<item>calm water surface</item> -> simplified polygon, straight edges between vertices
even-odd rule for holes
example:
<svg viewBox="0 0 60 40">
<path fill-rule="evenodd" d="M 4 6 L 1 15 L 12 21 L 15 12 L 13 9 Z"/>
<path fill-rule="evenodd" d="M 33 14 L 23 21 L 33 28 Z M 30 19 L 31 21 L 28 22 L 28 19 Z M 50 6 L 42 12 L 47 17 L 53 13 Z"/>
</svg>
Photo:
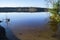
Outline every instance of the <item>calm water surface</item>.
<svg viewBox="0 0 60 40">
<path fill-rule="evenodd" d="M 5 27 L 6 27 L 6 23 L 5 20 L 2 19 L 6 19 L 7 18 L 5 17 L 10 18 L 9 27 L 14 28 L 14 26 L 18 25 L 19 26 L 26 25 L 34 27 L 35 26 L 41 26 L 45 24 L 49 21 L 49 13 L 47 12 L 42 12 L 38 13 L 6 13 L 8 14 L 4 13 L 0 13 L 0 20 L 2 20 L 4 21 L 0 24 Z"/>
</svg>

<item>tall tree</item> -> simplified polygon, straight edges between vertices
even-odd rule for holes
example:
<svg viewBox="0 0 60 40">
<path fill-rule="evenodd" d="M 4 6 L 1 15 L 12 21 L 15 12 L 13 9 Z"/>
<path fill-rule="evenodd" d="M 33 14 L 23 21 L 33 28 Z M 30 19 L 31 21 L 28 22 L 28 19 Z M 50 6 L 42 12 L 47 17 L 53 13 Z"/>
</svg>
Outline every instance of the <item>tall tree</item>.
<svg viewBox="0 0 60 40">
<path fill-rule="evenodd" d="M 51 13 L 50 20 L 50 27 L 54 33 L 55 34 L 57 32 L 58 28 L 58 23 L 60 23 L 60 19 L 59 8 L 59 0 L 56 0 L 58 1 L 53 3 L 53 5 L 52 3 L 53 7 L 52 9 L 49 9 L 50 15 Z"/>
</svg>

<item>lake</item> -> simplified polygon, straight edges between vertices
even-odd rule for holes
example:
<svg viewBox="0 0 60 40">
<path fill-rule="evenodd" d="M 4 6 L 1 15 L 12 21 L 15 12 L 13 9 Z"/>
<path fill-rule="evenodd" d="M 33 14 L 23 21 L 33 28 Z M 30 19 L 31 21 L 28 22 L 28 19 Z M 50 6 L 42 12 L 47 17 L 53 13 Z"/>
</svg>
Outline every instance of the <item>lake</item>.
<svg viewBox="0 0 60 40">
<path fill-rule="evenodd" d="M 49 20 L 49 15 L 51 15 L 47 12 L 39 12 L 35 13 L 0 13 L 0 20 L 2 20 L 4 21 L 0 24 L 5 25 L 7 23 L 5 21 L 6 17 L 10 19 L 10 20 L 9 24 L 13 26 L 9 26 L 11 27 L 14 27 L 16 25 L 30 25 L 28 26 L 32 25 L 31 26 L 37 25 L 35 26 L 42 24 L 40 25 L 46 24 Z"/>
<path fill-rule="evenodd" d="M 28 29 L 29 31 L 32 30 L 37 30 L 35 29 L 39 30 L 37 29 L 45 30 L 43 29 L 47 26 L 45 26 L 49 21 L 50 14 L 47 12 L 42 12 L 30 13 L 26 13 L 28 12 L 24 13 L 20 12 L 22 13 L 17 13 L 13 12 L 15 13 L 0 13 L 0 20 L 4 20 L 3 21 L 0 25 L 1 25 L 5 28 L 7 29 L 7 28 L 11 30 L 16 37 L 20 38 L 19 33 L 25 33 Z M 8 18 L 10 19 L 10 22 L 8 23 L 8 27 L 5 19 Z"/>
</svg>

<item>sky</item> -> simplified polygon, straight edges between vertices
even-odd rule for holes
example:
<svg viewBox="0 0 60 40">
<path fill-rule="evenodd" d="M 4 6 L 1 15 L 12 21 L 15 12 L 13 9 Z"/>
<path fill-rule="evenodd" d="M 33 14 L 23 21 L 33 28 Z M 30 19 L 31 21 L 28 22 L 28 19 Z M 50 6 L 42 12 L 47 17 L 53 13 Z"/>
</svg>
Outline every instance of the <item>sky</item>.
<svg viewBox="0 0 60 40">
<path fill-rule="evenodd" d="M 0 0 L 0 7 L 48 7 L 47 4 L 46 0 Z"/>
</svg>

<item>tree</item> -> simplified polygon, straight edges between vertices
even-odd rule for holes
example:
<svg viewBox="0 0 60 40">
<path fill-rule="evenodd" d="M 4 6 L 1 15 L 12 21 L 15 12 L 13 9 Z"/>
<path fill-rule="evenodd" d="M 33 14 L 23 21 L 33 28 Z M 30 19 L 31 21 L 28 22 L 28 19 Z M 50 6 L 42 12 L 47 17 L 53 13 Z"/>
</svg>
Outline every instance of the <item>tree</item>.
<svg viewBox="0 0 60 40">
<path fill-rule="evenodd" d="M 52 9 L 49 9 L 49 12 L 50 12 L 51 16 L 50 16 L 50 22 L 49 23 L 50 23 L 50 27 L 55 34 L 57 32 L 58 29 L 58 23 L 60 23 L 60 14 L 59 14 L 59 0 L 57 0 L 57 2 L 55 2 L 52 4 L 53 5 L 53 8 Z M 51 2 L 52 3 L 52 2 Z"/>
</svg>

